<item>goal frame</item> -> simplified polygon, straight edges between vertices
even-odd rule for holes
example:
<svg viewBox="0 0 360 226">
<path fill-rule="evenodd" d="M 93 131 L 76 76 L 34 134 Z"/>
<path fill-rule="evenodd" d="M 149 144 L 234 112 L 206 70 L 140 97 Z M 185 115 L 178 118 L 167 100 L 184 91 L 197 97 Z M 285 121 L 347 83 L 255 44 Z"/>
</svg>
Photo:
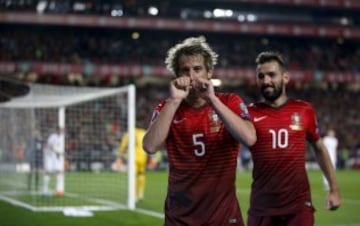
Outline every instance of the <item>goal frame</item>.
<svg viewBox="0 0 360 226">
<path fill-rule="evenodd" d="M 33 91 L 42 86 L 49 86 L 55 89 L 62 87 L 66 87 L 72 89 L 81 89 L 81 87 L 74 87 L 50 85 L 30 84 L 30 93 L 27 95 L 22 97 L 14 98 L 11 101 L 0 104 L 0 108 L 34 109 L 39 108 L 58 108 L 58 126 L 66 130 L 66 108 L 73 105 L 87 102 L 93 100 L 111 96 L 121 92 L 127 92 L 127 131 L 129 135 L 128 155 L 127 178 L 127 202 L 125 208 L 133 211 L 136 207 L 135 188 L 135 134 L 136 112 L 136 92 L 135 85 L 131 84 L 124 86 L 115 88 L 85 87 L 89 92 L 84 92 L 70 98 L 66 95 L 62 98 L 58 96 L 46 95 L 42 96 L 40 95 L 36 95 Z M 124 208 L 120 205 L 116 208 L 102 208 L 78 206 L 74 207 L 65 206 L 63 207 L 35 207 L 28 204 L 5 196 L 0 193 L 0 199 L 36 212 L 49 211 L 62 211 L 66 208 L 78 208 L 83 209 L 85 208 L 92 211 L 114 209 L 120 209 Z"/>
</svg>

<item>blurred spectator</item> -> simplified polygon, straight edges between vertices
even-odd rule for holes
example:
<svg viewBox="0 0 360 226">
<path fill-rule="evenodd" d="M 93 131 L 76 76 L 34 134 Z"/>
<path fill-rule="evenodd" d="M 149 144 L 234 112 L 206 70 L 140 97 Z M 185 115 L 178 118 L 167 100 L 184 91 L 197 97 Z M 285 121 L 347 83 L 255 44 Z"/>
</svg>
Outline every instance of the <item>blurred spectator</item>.
<svg viewBox="0 0 360 226">
<path fill-rule="evenodd" d="M 331 128 L 329 128 L 326 134 L 323 138 L 323 142 L 327 149 L 333 168 L 336 169 L 337 163 L 337 158 L 338 152 L 337 154 L 338 144 L 338 140 L 336 136 L 335 130 Z M 325 176 L 323 176 L 323 182 L 325 190 L 328 191 L 329 189 L 329 184 Z"/>
</svg>

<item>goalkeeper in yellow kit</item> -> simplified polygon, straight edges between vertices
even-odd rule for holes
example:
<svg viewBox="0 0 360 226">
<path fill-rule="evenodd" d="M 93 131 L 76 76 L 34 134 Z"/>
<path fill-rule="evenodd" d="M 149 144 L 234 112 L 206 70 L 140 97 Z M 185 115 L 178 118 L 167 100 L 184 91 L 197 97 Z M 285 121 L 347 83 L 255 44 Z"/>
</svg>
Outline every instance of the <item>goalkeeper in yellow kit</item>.
<svg viewBox="0 0 360 226">
<path fill-rule="evenodd" d="M 146 132 L 147 131 L 141 128 L 137 127 L 135 129 L 135 163 L 136 183 L 136 187 L 135 185 L 136 190 L 135 193 L 137 202 L 138 201 L 144 199 L 145 183 L 146 179 L 145 177 L 147 162 L 147 155 L 145 151 L 143 150 L 142 145 L 142 141 L 144 136 Z M 118 149 L 119 156 L 122 156 L 127 152 L 128 148 L 128 141 L 129 139 L 127 131 L 125 134 L 124 134 Z"/>
</svg>

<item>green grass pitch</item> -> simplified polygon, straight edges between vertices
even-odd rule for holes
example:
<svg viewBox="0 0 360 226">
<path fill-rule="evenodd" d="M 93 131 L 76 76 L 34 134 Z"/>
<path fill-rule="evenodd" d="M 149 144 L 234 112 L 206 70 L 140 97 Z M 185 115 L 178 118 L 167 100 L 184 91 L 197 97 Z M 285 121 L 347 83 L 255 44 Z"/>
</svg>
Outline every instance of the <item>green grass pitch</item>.
<svg viewBox="0 0 360 226">
<path fill-rule="evenodd" d="M 104 225 L 109 226 L 155 226 L 163 224 L 163 219 L 145 214 L 142 210 L 150 210 L 155 212 L 162 213 L 163 205 L 166 189 L 167 172 L 147 172 L 147 184 L 145 200 L 141 201 L 137 206 L 140 209 L 136 211 L 127 211 L 123 210 L 115 211 L 100 211 L 94 212 L 94 217 L 67 217 L 59 212 L 42 213 L 44 212 L 34 212 L 0 201 L 0 225 L 5 226 L 45 226 L 49 225 L 54 226 L 100 226 Z M 321 174 L 319 171 L 309 171 L 309 176 L 312 188 L 313 203 L 316 209 L 315 222 L 315 226 L 360 226 L 360 171 L 337 171 L 337 175 L 341 190 L 342 196 L 342 205 L 339 210 L 332 212 L 325 210 L 325 191 L 323 190 Z M 251 174 L 247 172 L 239 172 L 237 176 L 237 183 L 238 195 L 243 213 L 244 219 L 246 219 L 246 213 L 248 206 L 251 178 Z M 102 175 L 93 173 L 92 177 L 96 177 Z"/>
</svg>

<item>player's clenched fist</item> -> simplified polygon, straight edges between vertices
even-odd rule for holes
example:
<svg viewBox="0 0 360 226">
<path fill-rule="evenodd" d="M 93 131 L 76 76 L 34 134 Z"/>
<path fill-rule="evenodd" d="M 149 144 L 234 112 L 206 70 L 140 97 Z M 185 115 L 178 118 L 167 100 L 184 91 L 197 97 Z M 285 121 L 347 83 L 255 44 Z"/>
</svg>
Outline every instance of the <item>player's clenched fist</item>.
<svg viewBox="0 0 360 226">
<path fill-rule="evenodd" d="M 197 78 L 192 81 L 192 89 L 193 91 L 198 93 L 198 95 L 205 99 L 212 98 L 210 97 L 215 95 L 215 94 L 213 85 L 211 81 L 211 80 L 203 78 Z"/>
<path fill-rule="evenodd" d="M 171 88 L 170 86 L 171 97 L 173 98 L 184 99 L 189 93 L 189 91 L 191 87 L 191 79 L 188 77 L 183 76 L 175 79 L 170 83 Z"/>
</svg>

